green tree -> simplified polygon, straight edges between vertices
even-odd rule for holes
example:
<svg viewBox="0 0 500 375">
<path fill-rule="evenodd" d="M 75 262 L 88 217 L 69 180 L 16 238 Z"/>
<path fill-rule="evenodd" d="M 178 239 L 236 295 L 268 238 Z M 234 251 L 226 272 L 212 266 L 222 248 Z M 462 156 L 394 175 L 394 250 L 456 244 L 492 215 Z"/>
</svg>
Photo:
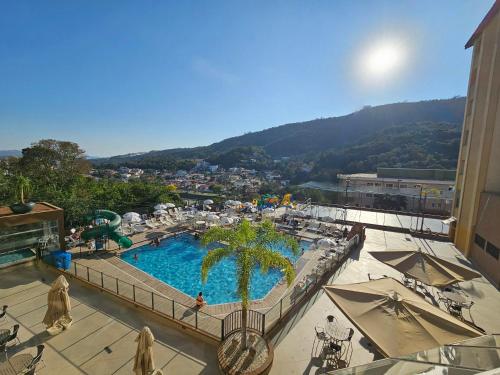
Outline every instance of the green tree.
<svg viewBox="0 0 500 375">
<path fill-rule="evenodd" d="M 277 232 L 272 222 L 267 219 L 258 225 L 252 225 L 247 220 L 243 220 L 235 229 L 229 229 L 218 227 L 210 228 L 202 237 L 202 245 L 225 243 L 225 245 L 209 251 L 202 261 L 201 273 L 202 281 L 206 282 L 209 270 L 215 265 L 225 258 L 235 257 L 237 271 L 237 289 L 242 302 L 242 350 L 247 349 L 247 319 L 251 275 L 258 266 L 263 274 L 271 268 L 283 269 L 288 285 L 292 283 L 295 277 L 295 271 L 291 262 L 281 254 L 272 248 L 277 245 L 284 244 L 296 255 L 299 250 L 299 244 L 295 239 Z"/>
<path fill-rule="evenodd" d="M 22 175 L 20 175 L 16 177 L 16 184 L 17 190 L 16 188 L 21 203 L 24 204 L 25 202 L 25 195 L 27 195 L 30 193 L 32 185 L 30 179 Z"/>
</svg>

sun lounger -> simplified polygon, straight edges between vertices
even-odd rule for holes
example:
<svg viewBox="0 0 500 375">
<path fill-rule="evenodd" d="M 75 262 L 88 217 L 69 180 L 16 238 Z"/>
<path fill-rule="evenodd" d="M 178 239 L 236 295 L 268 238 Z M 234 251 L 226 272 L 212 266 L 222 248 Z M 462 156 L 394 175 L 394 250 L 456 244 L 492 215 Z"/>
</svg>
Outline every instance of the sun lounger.
<svg viewBox="0 0 500 375">
<path fill-rule="evenodd" d="M 133 229 L 135 233 L 142 233 L 146 231 L 146 228 L 144 226 L 140 225 L 133 225 L 132 228 Z"/>
</svg>

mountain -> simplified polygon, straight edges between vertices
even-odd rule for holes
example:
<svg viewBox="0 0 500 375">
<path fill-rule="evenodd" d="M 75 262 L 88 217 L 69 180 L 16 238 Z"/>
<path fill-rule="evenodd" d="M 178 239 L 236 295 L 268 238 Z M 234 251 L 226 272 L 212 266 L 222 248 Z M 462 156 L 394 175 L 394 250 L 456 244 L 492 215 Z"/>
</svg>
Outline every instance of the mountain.
<svg viewBox="0 0 500 375">
<path fill-rule="evenodd" d="M 217 161 L 218 159 L 239 161 L 225 154 L 245 154 L 245 158 L 264 153 L 269 159 L 283 157 L 303 157 L 317 159 L 321 153 L 327 153 L 330 157 L 339 156 L 339 151 L 348 148 L 353 152 L 364 152 L 362 144 L 371 141 L 374 136 L 381 137 L 384 142 L 384 130 L 400 128 L 396 131 L 401 132 L 411 128 L 413 133 L 406 141 L 419 134 L 419 129 L 428 137 L 433 137 L 432 131 L 438 131 L 440 127 L 434 129 L 432 124 L 455 127 L 457 132 L 451 131 L 446 134 L 452 138 L 445 141 L 455 142 L 460 133 L 465 105 L 465 97 L 456 97 L 450 99 L 396 103 L 371 107 L 367 106 L 356 112 L 343 116 L 317 119 L 309 121 L 287 124 L 226 139 L 208 146 L 189 148 L 180 148 L 149 152 L 139 155 L 123 155 L 91 161 L 97 165 L 128 165 L 148 167 L 154 165 L 169 166 L 175 168 L 178 160 L 201 158 Z M 385 146 L 395 148 L 400 147 L 403 140 L 394 138 L 386 139 Z M 445 155 L 447 159 L 456 160 L 457 155 Z M 418 152 L 427 152 L 424 147 Z M 456 153 L 456 147 L 450 152 Z M 262 151 L 255 152 L 256 148 Z"/>
<path fill-rule="evenodd" d="M 18 157 L 22 156 L 22 152 L 19 150 L 0 150 L 0 158 L 13 157 Z"/>
</svg>

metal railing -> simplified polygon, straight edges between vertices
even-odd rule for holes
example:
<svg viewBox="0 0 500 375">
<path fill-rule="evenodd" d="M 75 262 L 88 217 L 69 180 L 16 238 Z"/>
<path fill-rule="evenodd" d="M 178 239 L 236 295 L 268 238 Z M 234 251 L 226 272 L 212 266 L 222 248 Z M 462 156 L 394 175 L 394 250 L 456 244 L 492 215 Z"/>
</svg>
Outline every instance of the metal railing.
<svg viewBox="0 0 500 375">
<path fill-rule="evenodd" d="M 264 332 L 266 334 L 270 332 L 278 322 L 279 322 L 297 305 L 309 297 L 309 291 L 316 287 L 322 282 L 325 275 L 329 275 L 335 270 L 339 268 L 354 249 L 358 247 L 360 240 L 359 235 L 355 235 L 346 245 L 343 254 L 337 258 L 332 259 L 318 265 L 311 274 L 307 275 L 303 287 L 296 287 L 287 291 L 283 297 L 273 306 L 263 314 L 265 323 Z"/>
<path fill-rule="evenodd" d="M 188 306 L 163 295 L 128 282 L 76 262 L 73 262 L 72 266 L 65 272 L 77 278 L 85 281 L 131 302 L 177 322 L 184 326 L 189 327 L 218 340 L 222 340 L 222 328 L 223 320 L 219 318 L 206 313 L 193 306 Z"/>
<path fill-rule="evenodd" d="M 234 311 L 222 319 L 206 313 L 193 306 L 188 306 L 155 292 L 125 281 L 74 261 L 71 267 L 64 272 L 72 276 L 85 281 L 135 304 L 143 307 L 217 340 L 223 340 L 231 333 L 241 328 L 241 310 Z M 319 264 L 314 270 L 312 274 L 308 275 L 303 287 L 290 289 L 277 303 L 264 313 L 253 310 L 248 310 L 247 327 L 262 334 L 266 334 L 298 304 L 307 298 L 309 292 L 321 282 L 324 276 L 339 268 L 353 249 L 357 247 L 361 238 L 356 234 L 346 245 L 342 256 Z"/>
</svg>

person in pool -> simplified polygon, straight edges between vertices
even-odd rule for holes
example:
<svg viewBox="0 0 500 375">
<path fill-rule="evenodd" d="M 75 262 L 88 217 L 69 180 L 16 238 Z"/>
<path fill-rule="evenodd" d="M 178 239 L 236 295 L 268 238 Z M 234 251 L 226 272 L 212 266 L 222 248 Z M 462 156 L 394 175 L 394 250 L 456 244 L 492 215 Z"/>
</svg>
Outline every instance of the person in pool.
<svg viewBox="0 0 500 375">
<path fill-rule="evenodd" d="M 136 252 L 133 257 L 134 261 L 138 261 L 138 256 Z"/>
<path fill-rule="evenodd" d="M 207 304 L 206 303 L 204 299 L 201 291 L 200 291 L 196 299 L 196 307 L 199 308 L 200 308 Z"/>
</svg>

